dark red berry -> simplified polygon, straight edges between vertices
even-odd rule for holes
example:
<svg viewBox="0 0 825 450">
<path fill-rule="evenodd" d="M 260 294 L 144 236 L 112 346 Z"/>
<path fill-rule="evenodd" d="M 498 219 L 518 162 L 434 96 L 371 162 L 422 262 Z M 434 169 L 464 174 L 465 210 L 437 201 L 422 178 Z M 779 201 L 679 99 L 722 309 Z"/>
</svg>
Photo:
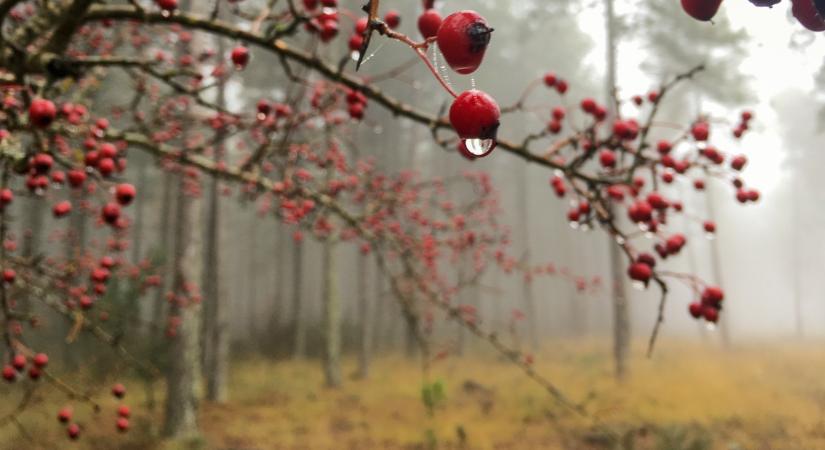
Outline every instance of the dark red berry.
<svg viewBox="0 0 825 450">
<path fill-rule="evenodd" d="M 710 21 L 716 14 L 723 0 L 681 0 L 681 4 L 685 12 L 695 19 L 702 21 Z"/>
<path fill-rule="evenodd" d="M 29 118 L 31 123 L 36 126 L 42 128 L 48 127 L 52 123 L 56 116 L 57 110 L 53 102 L 41 98 L 37 98 L 32 101 L 29 110 Z"/>
<path fill-rule="evenodd" d="M 441 14 L 434 9 L 428 9 L 421 14 L 418 19 L 418 28 L 422 36 L 427 39 L 437 36 L 440 27 L 442 23 L 442 19 Z"/>
</svg>

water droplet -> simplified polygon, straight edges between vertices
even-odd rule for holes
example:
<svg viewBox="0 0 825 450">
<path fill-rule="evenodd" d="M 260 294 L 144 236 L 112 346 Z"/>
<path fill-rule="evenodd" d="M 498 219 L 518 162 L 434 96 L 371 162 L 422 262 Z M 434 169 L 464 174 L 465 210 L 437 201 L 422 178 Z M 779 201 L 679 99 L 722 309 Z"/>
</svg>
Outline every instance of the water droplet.
<svg viewBox="0 0 825 450">
<path fill-rule="evenodd" d="M 641 231 L 646 232 L 650 229 L 649 228 L 648 224 L 644 223 L 640 223 L 638 226 Z"/>
<path fill-rule="evenodd" d="M 636 280 L 633 280 L 632 283 L 633 288 L 641 291 L 645 290 L 647 286 L 644 282 Z"/>
<path fill-rule="evenodd" d="M 574 229 L 574 230 L 579 228 L 579 222 L 574 221 L 570 221 L 569 224 L 572 229 Z"/>
<path fill-rule="evenodd" d="M 622 236 L 618 235 L 616 237 L 615 235 L 615 240 L 618 245 L 622 245 L 626 242 L 624 238 Z"/>
<path fill-rule="evenodd" d="M 376 125 L 373 129 L 374 134 L 382 134 L 383 132 L 383 127 L 379 125 Z"/>
<path fill-rule="evenodd" d="M 351 52 L 350 56 L 352 60 L 357 62 L 360 56 L 360 52 L 356 50 L 355 50 Z"/>
<path fill-rule="evenodd" d="M 649 239 L 651 239 L 655 237 L 654 233 L 648 231 L 646 232 L 645 233 L 645 237 Z"/>
<path fill-rule="evenodd" d="M 51 185 L 54 190 L 59 190 L 63 188 L 62 184 L 54 182 L 52 182 Z"/>
<path fill-rule="evenodd" d="M 257 119 L 261 121 L 266 119 L 267 115 L 263 113 L 258 113 L 256 116 Z"/>
<path fill-rule="evenodd" d="M 164 18 L 167 18 L 171 16 L 171 12 L 168 10 L 163 10 L 162 9 L 161 14 Z"/>
<path fill-rule="evenodd" d="M 711 322 L 706 322 L 706 329 L 711 332 L 715 331 L 717 327 L 715 323 Z"/>
<path fill-rule="evenodd" d="M 589 224 L 585 223 L 581 225 L 581 231 L 590 231 L 591 228 Z"/>
<path fill-rule="evenodd" d="M 472 89 L 476 89 L 476 83 L 474 77 L 471 77 L 471 87 Z"/>
<path fill-rule="evenodd" d="M 708 240 L 712 240 L 711 241 L 715 239 L 715 233 L 706 233 L 705 236 Z"/>
<path fill-rule="evenodd" d="M 479 157 L 487 155 L 492 149 L 494 144 L 494 140 L 490 139 L 465 139 L 464 144 L 467 150 L 472 154 Z"/>
</svg>

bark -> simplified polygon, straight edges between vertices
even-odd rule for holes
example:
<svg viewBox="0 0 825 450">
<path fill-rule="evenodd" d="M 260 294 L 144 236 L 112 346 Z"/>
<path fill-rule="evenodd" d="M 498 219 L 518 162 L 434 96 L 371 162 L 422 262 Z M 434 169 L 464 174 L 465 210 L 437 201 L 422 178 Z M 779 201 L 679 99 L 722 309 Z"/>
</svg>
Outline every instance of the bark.
<svg viewBox="0 0 825 450">
<path fill-rule="evenodd" d="M 621 381 L 627 378 L 630 341 L 630 320 L 629 307 L 625 292 L 625 274 L 623 268 L 622 256 L 619 245 L 614 241 L 614 236 L 609 236 L 610 261 L 612 276 L 613 317 L 613 353 L 616 378 Z M 606 90 L 609 118 L 615 118 L 618 113 L 618 109 L 615 98 L 616 92 L 616 26 L 613 0 L 606 0 L 605 17 L 607 32 L 606 56 L 607 62 Z"/>
<path fill-rule="evenodd" d="M 199 432 L 197 418 L 199 398 L 200 352 L 200 306 L 192 301 L 184 305 L 174 301 L 169 312 L 180 319 L 180 323 L 176 330 L 176 335 L 170 338 L 169 348 L 171 356 L 167 376 L 167 389 L 164 428 L 164 435 L 171 438 L 184 439 L 197 437 Z M 191 297 L 186 289 L 187 285 L 199 285 L 199 278 L 202 274 L 202 242 L 200 214 L 201 200 L 188 197 L 184 191 L 185 181 L 183 175 L 178 175 L 178 199 L 177 220 L 175 228 L 174 271 L 174 288 L 177 296 L 185 298 Z"/>
<path fill-rule="evenodd" d="M 218 178 L 213 176 L 210 180 L 207 190 L 208 208 L 206 221 L 205 246 L 205 256 L 203 278 L 204 295 L 203 346 L 204 353 L 203 362 L 203 372 L 206 379 L 206 398 L 210 401 L 222 403 L 228 400 L 228 374 L 229 340 L 226 300 L 221 290 L 220 273 L 220 224 L 221 198 L 219 190 L 220 184 Z M 222 134 L 217 141 L 214 156 L 216 162 L 221 160 L 225 138 Z M 217 103 L 225 107 L 225 84 L 219 85 Z M 223 53 L 223 45 L 219 45 L 219 53 Z"/>
<path fill-rule="evenodd" d="M 522 261 L 526 270 L 530 270 L 531 262 L 529 249 L 531 244 L 529 229 L 529 215 L 528 198 L 529 194 L 528 177 L 528 165 L 519 163 L 522 167 L 521 180 L 519 184 L 518 200 L 519 202 L 519 217 L 521 228 L 521 238 L 524 245 L 524 253 Z M 525 276 L 522 280 L 522 296 L 524 303 L 524 307 L 526 318 L 529 343 L 533 351 L 537 351 L 540 345 L 538 335 L 537 318 L 533 285 L 532 276 Z"/>
<path fill-rule="evenodd" d="M 322 283 L 323 309 L 322 329 L 324 345 L 323 360 L 323 367 L 327 387 L 339 387 L 342 383 L 340 362 L 341 352 L 341 307 L 338 292 L 336 266 L 335 243 L 328 239 L 323 243 L 322 258 L 323 279 Z"/>
<path fill-rule="evenodd" d="M 371 355 L 372 337 L 372 307 L 367 285 L 368 269 L 367 256 L 359 252 L 357 263 L 357 286 L 359 326 L 359 345 L 357 377 L 361 379 L 365 379 L 369 377 L 369 372 Z"/>
<path fill-rule="evenodd" d="M 303 243 L 293 240 L 293 259 L 292 257 L 293 271 L 292 312 L 293 336 L 293 347 L 292 358 L 300 358 L 306 356 L 306 325 L 303 311 L 302 302 L 303 260 Z"/>
</svg>

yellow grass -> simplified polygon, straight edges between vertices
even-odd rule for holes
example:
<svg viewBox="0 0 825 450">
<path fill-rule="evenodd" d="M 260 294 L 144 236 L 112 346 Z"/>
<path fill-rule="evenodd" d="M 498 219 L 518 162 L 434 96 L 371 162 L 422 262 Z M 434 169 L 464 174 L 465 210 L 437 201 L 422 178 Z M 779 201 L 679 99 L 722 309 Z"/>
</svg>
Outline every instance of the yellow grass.
<svg viewBox="0 0 825 450">
<path fill-rule="evenodd" d="M 592 419 L 581 418 L 562 407 L 515 368 L 491 355 L 446 359 L 433 365 L 432 380 L 442 380 L 446 387 L 447 402 L 429 418 L 421 401 L 421 375 L 418 363 L 399 357 L 381 357 L 375 362 L 370 381 L 347 379 L 342 390 L 324 389 L 319 363 L 312 361 L 282 363 L 260 360 L 238 362 L 232 370 L 230 403 L 223 405 L 204 404 L 201 420 L 205 436 L 199 444 L 206 448 L 228 450 L 279 449 L 424 449 L 429 428 L 440 448 L 500 449 L 606 449 L 605 438 Z M 603 424 L 639 449 L 825 449 L 825 345 L 818 343 L 791 346 L 753 345 L 728 352 L 699 345 L 664 341 L 651 361 L 643 357 L 641 345 L 635 349 L 630 380 L 618 385 L 612 377 L 608 346 L 605 342 L 576 343 L 564 342 L 548 343 L 535 366 Z M 116 449 L 161 448 L 166 449 L 191 448 L 177 443 L 156 444 L 147 430 L 152 420 L 140 405 L 140 383 L 133 383 L 130 390 L 136 425 L 127 436 L 117 436 L 113 429 L 113 401 L 105 399 L 104 411 L 96 418 L 87 414 L 83 439 L 73 445 L 64 440 L 53 410 L 25 415 L 24 423 L 35 441 L 23 440 L 12 426 L 0 431 L 4 449 L 75 448 Z M 482 385 L 484 389 L 464 389 L 467 381 Z M 346 370 L 354 370 L 354 361 L 347 361 Z"/>
</svg>

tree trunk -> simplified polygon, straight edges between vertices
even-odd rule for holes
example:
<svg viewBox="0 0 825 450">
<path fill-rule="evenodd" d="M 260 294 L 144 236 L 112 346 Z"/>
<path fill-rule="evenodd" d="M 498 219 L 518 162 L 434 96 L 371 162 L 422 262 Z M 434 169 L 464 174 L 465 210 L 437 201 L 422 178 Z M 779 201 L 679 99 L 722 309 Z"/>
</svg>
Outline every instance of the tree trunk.
<svg viewBox="0 0 825 450">
<path fill-rule="evenodd" d="M 302 301 L 303 261 L 303 247 L 302 243 L 293 239 L 293 256 L 292 260 L 293 268 L 292 315 L 293 333 L 293 347 L 292 358 L 303 358 L 306 354 L 306 325 L 303 312 Z"/>
<path fill-rule="evenodd" d="M 207 193 L 208 205 L 205 239 L 205 256 L 203 278 L 204 297 L 203 344 L 203 372 L 206 379 L 206 398 L 210 401 L 222 403 L 228 399 L 228 389 L 227 385 L 229 349 L 228 321 L 225 298 L 222 294 L 220 279 L 220 205 L 219 179 L 214 176 L 210 179 Z M 224 135 L 217 140 L 214 156 L 215 162 L 219 162 L 224 153 Z M 218 90 L 218 105 L 225 106 L 225 85 L 221 84 Z M 224 47 L 220 44 L 219 49 Z"/>
<path fill-rule="evenodd" d="M 198 436 L 197 412 L 199 399 L 200 351 L 200 307 L 198 303 L 189 301 L 193 293 L 188 290 L 192 286 L 200 286 L 199 278 L 202 274 L 202 242 L 200 214 L 201 201 L 185 194 L 185 178 L 183 174 L 178 174 L 178 202 L 174 259 L 174 290 L 179 300 L 185 299 L 183 304 L 179 301 L 173 302 L 169 313 L 179 318 L 179 324 L 169 346 L 171 354 L 167 376 L 167 389 L 164 428 L 164 435 L 171 438 L 180 439 L 194 438 Z"/>
<path fill-rule="evenodd" d="M 610 261 L 612 276 L 613 317 L 613 352 L 615 367 L 615 376 L 620 381 L 626 379 L 628 372 L 628 362 L 630 342 L 630 320 L 629 307 L 625 292 L 624 274 L 621 250 L 616 242 L 614 236 L 609 236 Z M 614 6 L 613 0 L 605 0 L 605 19 L 607 32 L 606 53 L 607 64 L 606 75 L 606 101 L 610 119 L 615 119 L 618 114 L 618 106 L 616 102 L 616 75 L 617 71 L 616 52 L 616 32 Z"/>
<path fill-rule="evenodd" d="M 341 307 L 338 292 L 336 266 L 335 243 L 329 238 L 323 243 L 322 262 L 323 279 L 322 283 L 323 309 L 322 331 L 324 344 L 323 361 L 323 367 L 327 387 L 339 387 L 342 383 L 340 362 L 341 352 Z"/>
<path fill-rule="evenodd" d="M 357 264 L 357 290 L 359 325 L 359 348 L 357 377 L 361 379 L 366 379 L 369 375 L 372 339 L 372 311 L 370 297 L 368 291 L 367 281 L 368 275 L 368 259 L 366 255 L 359 252 Z"/>
<path fill-rule="evenodd" d="M 517 162 L 522 166 L 521 181 L 519 185 L 518 199 L 519 205 L 519 217 L 521 228 L 521 240 L 524 244 L 524 251 L 522 261 L 525 271 L 522 281 L 522 296 L 524 303 L 524 310 L 526 318 L 529 343 L 533 351 L 538 351 L 540 343 L 539 342 L 536 311 L 532 275 L 529 271 L 531 267 L 531 262 L 529 249 L 531 244 L 529 229 L 529 213 L 528 198 L 529 194 L 528 167 L 527 163 Z"/>
</svg>

